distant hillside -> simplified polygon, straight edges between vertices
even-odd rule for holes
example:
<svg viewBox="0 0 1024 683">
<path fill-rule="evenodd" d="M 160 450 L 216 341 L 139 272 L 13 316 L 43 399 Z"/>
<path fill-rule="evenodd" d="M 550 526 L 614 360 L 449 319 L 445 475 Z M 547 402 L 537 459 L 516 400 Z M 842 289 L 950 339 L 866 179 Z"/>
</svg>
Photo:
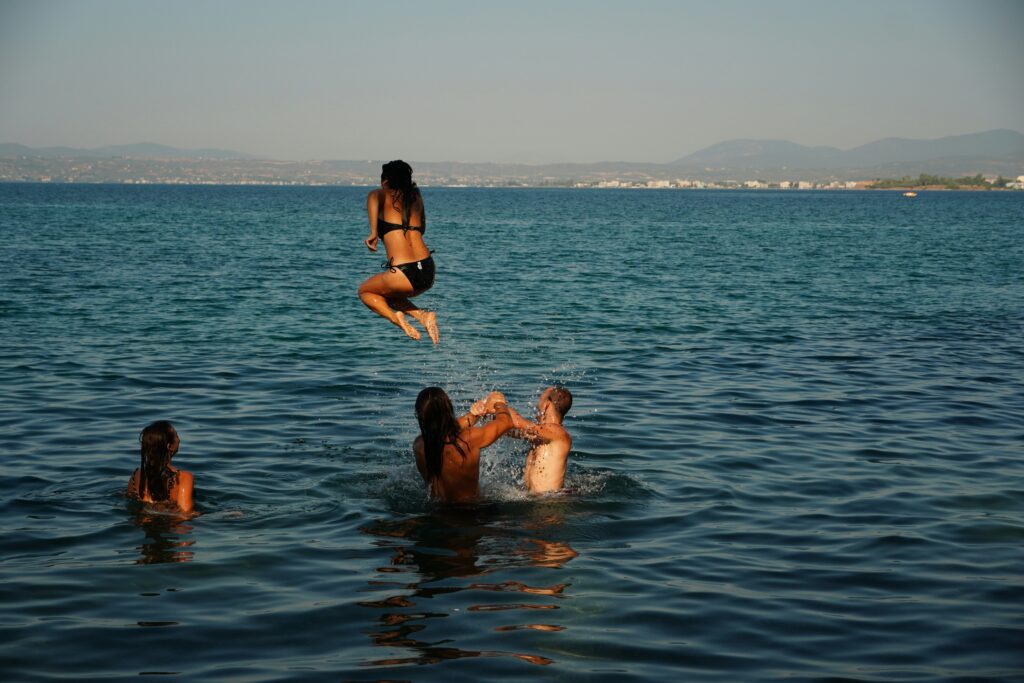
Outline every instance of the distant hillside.
<svg viewBox="0 0 1024 683">
<path fill-rule="evenodd" d="M 152 143 L 141 143 L 121 145 L 113 145 L 90 149 L 65 147 L 34 148 L 14 143 L 0 143 L 0 157 L 14 157 L 23 156 L 41 158 L 96 158 L 119 157 L 162 159 L 252 159 L 253 155 L 230 150 L 214 149 L 183 149 Z"/>
<path fill-rule="evenodd" d="M 809 147 L 786 141 L 770 140 L 734 140 L 716 144 L 673 162 L 674 166 L 747 170 L 800 169 L 834 170 L 847 169 L 862 169 L 894 164 L 917 163 L 934 160 L 967 159 L 1000 161 L 1013 159 L 1024 152 L 1024 134 L 1009 130 L 995 130 L 987 132 L 946 137 L 932 140 L 917 140 L 901 138 L 888 138 L 876 141 L 846 151 L 831 147 Z"/>
<path fill-rule="evenodd" d="M 844 152 L 835 147 L 809 147 L 782 140 L 762 140 L 738 139 L 718 143 L 673 162 L 673 165 L 699 166 L 759 167 L 764 165 L 798 167 L 820 167 L 830 165 L 839 159 Z"/>
<path fill-rule="evenodd" d="M 933 140 L 918 140 L 898 138 L 888 138 L 869 143 L 845 152 L 843 161 L 848 165 L 876 165 L 899 162 L 915 162 L 956 157 L 969 157 L 1000 158 L 1024 152 L 1024 135 L 1013 130 L 995 130 L 987 132 L 946 137 Z"/>
</svg>

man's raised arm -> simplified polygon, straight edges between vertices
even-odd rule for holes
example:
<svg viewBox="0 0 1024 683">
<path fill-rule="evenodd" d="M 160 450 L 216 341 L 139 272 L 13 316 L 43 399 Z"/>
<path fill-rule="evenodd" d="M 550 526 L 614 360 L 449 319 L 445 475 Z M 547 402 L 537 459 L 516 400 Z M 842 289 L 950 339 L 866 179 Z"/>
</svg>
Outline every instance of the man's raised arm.
<svg viewBox="0 0 1024 683">
<path fill-rule="evenodd" d="M 536 443 L 546 443 L 551 440 L 545 433 L 544 426 L 529 420 L 525 418 L 509 406 L 508 410 L 512 423 L 512 430 L 507 432 L 507 436 L 526 440 Z"/>
<path fill-rule="evenodd" d="M 502 392 L 492 391 L 486 398 L 479 400 L 472 405 L 468 413 L 458 418 L 458 421 L 460 429 L 467 429 L 474 426 L 481 417 L 488 414 L 493 414 L 495 404 L 499 402 L 504 403 L 505 400 Z"/>
</svg>

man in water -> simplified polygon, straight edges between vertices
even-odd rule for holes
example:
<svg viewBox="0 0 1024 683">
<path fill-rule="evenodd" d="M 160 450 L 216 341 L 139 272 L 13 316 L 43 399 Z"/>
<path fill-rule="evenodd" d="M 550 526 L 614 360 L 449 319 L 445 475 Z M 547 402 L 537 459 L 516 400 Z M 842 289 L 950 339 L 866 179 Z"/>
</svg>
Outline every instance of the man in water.
<svg viewBox="0 0 1024 683">
<path fill-rule="evenodd" d="M 572 445 L 572 438 L 562 425 L 563 418 L 572 405 L 572 395 L 566 388 L 559 386 L 550 386 L 541 394 L 537 406 L 537 422 L 531 422 L 509 407 L 514 431 L 509 431 L 508 435 L 529 441 L 532 447 L 527 456 L 524 475 L 525 486 L 532 493 L 543 493 L 559 491 L 563 487 L 567 458 Z"/>
</svg>

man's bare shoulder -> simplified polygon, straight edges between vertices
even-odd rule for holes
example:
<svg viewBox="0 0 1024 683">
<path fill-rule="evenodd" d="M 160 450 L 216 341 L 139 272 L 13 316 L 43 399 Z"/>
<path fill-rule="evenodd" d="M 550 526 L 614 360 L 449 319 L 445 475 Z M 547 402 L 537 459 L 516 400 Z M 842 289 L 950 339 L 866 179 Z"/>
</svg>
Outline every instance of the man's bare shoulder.
<svg viewBox="0 0 1024 683">
<path fill-rule="evenodd" d="M 561 424 L 546 424 L 542 426 L 542 432 L 545 438 L 550 442 L 559 441 L 567 441 L 571 442 L 571 436 L 567 430 Z"/>
</svg>

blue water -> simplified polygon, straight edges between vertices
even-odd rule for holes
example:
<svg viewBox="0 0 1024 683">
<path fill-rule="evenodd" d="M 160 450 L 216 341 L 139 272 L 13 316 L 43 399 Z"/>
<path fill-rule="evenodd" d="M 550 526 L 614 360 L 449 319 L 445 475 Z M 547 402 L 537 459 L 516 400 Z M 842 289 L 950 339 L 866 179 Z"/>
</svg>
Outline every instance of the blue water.
<svg viewBox="0 0 1024 683">
<path fill-rule="evenodd" d="M 0 410 L 2 561 L 0 568 L 0 671 L 4 680 L 117 679 L 160 673 L 186 680 L 644 681 L 657 680 L 1022 680 L 1024 658 L 1024 193 L 922 193 L 916 200 L 881 192 L 734 192 L 427 189 L 428 239 L 438 263 L 437 285 L 419 301 L 438 310 L 443 343 L 413 342 L 362 307 L 354 292 L 382 259 L 365 251 L 364 190 L 344 188 L 151 187 L 0 185 Z M 572 389 L 570 495 L 532 501 L 519 490 L 525 448 L 503 441 L 484 454 L 482 506 L 452 511 L 428 502 L 410 459 L 415 394 L 429 384 L 445 386 L 461 409 L 493 387 L 524 411 L 553 380 Z M 121 495 L 138 458 L 137 434 L 149 421 L 172 419 L 183 443 L 175 463 L 195 472 L 198 517 L 185 521 L 136 510 Z"/>
</svg>

